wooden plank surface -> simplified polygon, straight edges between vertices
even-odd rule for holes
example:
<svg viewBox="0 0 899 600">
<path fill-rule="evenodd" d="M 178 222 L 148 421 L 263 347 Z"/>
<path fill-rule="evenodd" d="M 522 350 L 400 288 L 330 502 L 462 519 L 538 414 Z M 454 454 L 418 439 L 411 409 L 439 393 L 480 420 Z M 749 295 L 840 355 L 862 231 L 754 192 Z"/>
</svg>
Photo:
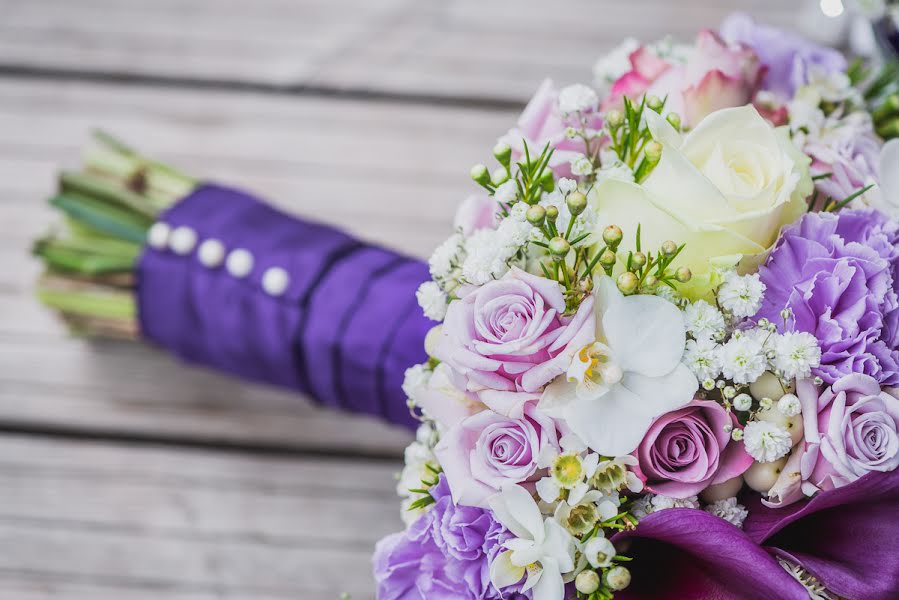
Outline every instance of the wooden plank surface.
<svg viewBox="0 0 899 600">
<path fill-rule="evenodd" d="M 677 0 L 555 0 L 551 2 L 523 2 L 516 0 L 385 0 L 366 2 L 358 0 L 258 0 L 250 3 L 237 0 L 79 0 L 1 0 L 0 5 L 0 64 L 15 69 L 36 69 L 54 73 L 87 74 L 130 78 L 143 76 L 175 81 L 230 82 L 282 89 L 312 88 L 330 90 L 521 102 L 529 96 L 543 77 L 551 76 L 565 82 L 587 80 L 593 61 L 628 35 L 649 41 L 666 33 L 686 40 L 702 27 L 714 27 L 732 10 L 747 10 L 771 23 L 794 24 L 797 13 L 795 3 L 778 0 Z"/>
<path fill-rule="evenodd" d="M 312 98 L 287 98 L 248 93 L 233 94 L 67 83 L 0 81 L 0 221 L 4 229 L 0 250 L 0 366 L 0 425 L 21 427 L 236 444 L 399 454 L 409 435 L 362 417 L 350 418 L 313 407 L 297 395 L 243 383 L 199 369 L 185 367 L 153 349 L 133 344 L 72 339 L 50 313 L 34 302 L 31 289 L 41 267 L 25 251 L 30 241 L 56 218 L 43 199 L 54 188 L 53 174 L 60 166 L 77 164 L 79 151 L 96 124 L 138 144 L 146 152 L 193 172 L 254 189 L 288 210 L 338 224 L 359 235 L 422 256 L 448 234 L 455 205 L 474 188 L 466 176 L 470 163 L 487 153 L 496 137 L 515 119 L 515 113 Z"/>
<path fill-rule="evenodd" d="M 181 600 L 215 598 L 334 600 L 344 591 L 357 600 L 373 597 L 369 557 L 378 538 L 401 527 L 393 486 L 398 462 L 324 460 L 320 458 L 261 456 L 149 446 L 70 441 L 6 435 L 0 442 L 0 599 L 43 598 L 171 598 Z"/>
</svg>

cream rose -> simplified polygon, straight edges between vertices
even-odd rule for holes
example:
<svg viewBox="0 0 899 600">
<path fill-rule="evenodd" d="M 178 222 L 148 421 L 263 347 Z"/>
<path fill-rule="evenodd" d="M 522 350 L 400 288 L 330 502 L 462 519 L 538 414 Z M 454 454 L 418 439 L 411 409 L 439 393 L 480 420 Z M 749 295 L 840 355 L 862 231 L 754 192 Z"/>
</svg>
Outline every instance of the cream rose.
<svg viewBox="0 0 899 600">
<path fill-rule="evenodd" d="M 591 192 L 591 200 L 598 211 L 597 231 L 616 223 L 626 232 L 621 248 L 625 252 L 633 249 L 637 224 L 641 225 L 642 248 L 656 249 L 668 239 L 687 244 L 675 264 L 690 267 L 695 278 L 681 290 L 692 298 L 706 296 L 715 282 L 714 268 L 738 265 L 747 269 L 758 264 L 775 241 L 782 226 L 798 219 L 806 209 L 806 200 L 814 186 L 808 171 L 810 160 L 793 145 L 784 129 L 774 129 L 751 105 L 716 111 L 703 119 L 691 132 L 682 136 L 657 114 L 647 110 L 647 121 L 655 139 L 663 145 L 662 159 L 652 173 L 641 185 L 619 181 L 604 181 Z"/>
</svg>

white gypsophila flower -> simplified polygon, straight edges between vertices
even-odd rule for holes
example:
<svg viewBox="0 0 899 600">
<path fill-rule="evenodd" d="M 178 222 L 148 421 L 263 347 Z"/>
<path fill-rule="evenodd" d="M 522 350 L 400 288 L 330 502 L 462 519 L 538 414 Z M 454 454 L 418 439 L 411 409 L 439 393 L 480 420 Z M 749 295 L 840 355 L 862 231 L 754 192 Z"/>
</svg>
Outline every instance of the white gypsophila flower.
<svg viewBox="0 0 899 600">
<path fill-rule="evenodd" d="M 421 308 L 426 317 L 435 321 L 442 321 L 446 314 L 448 306 L 448 297 L 436 282 L 432 281 L 426 281 L 421 284 L 416 292 L 416 297 Z"/>
<path fill-rule="evenodd" d="M 408 399 L 415 401 L 416 397 L 421 391 L 425 389 L 431 376 L 432 371 L 428 369 L 425 364 L 418 364 L 406 369 L 404 373 L 404 380 L 402 384 L 402 390 Z"/>
<path fill-rule="evenodd" d="M 575 180 L 568 178 L 563 177 L 559 179 L 557 183 L 557 187 L 560 192 L 561 193 L 566 196 L 578 188 L 578 184 Z"/>
<path fill-rule="evenodd" d="M 737 317 L 749 317 L 754 315 L 760 308 L 765 290 L 765 284 L 760 281 L 760 277 L 757 273 L 741 276 L 732 272 L 724 276 L 724 281 L 718 291 L 718 299 L 721 306 Z"/>
<path fill-rule="evenodd" d="M 518 196 L 518 188 L 515 180 L 511 179 L 496 187 L 494 193 L 494 199 L 499 203 L 508 205 L 516 200 Z"/>
<path fill-rule="evenodd" d="M 675 289 L 667 285 L 658 285 L 654 292 L 655 295 L 664 299 L 680 307 L 680 305 L 682 298 Z"/>
<path fill-rule="evenodd" d="M 563 113 L 582 113 L 596 109 L 599 103 L 599 99 L 595 91 L 591 88 L 583 84 L 578 83 L 570 85 L 560 90 L 558 98 L 558 102 L 559 110 Z"/>
<path fill-rule="evenodd" d="M 463 247 L 464 237 L 457 233 L 452 235 L 436 248 L 429 260 L 429 267 L 432 277 L 439 279 L 447 277 L 454 266 L 459 260 Z"/>
<path fill-rule="evenodd" d="M 811 369 L 820 366 L 821 350 L 814 336 L 806 332 L 788 332 L 777 336 L 774 346 L 775 353 L 774 364 L 775 368 L 781 372 L 784 377 L 788 379 L 808 377 L 811 373 Z"/>
<path fill-rule="evenodd" d="M 501 239 L 503 244 L 514 250 L 513 254 L 527 243 L 534 228 L 526 219 L 525 215 L 528 207 L 522 203 L 518 203 L 513 208 L 509 217 L 503 220 L 497 228 L 496 232 Z"/>
<path fill-rule="evenodd" d="M 648 46 L 657 56 L 670 62 L 677 62 L 683 64 L 688 62 L 695 52 L 695 44 L 687 44 L 678 41 L 673 37 L 669 35 L 661 39 L 651 43 Z"/>
<path fill-rule="evenodd" d="M 411 524 L 430 508 L 429 506 L 423 507 L 416 510 L 410 510 L 411 504 L 421 497 L 418 493 L 411 492 L 411 490 L 421 488 L 423 480 L 433 478 L 433 473 L 428 467 L 436 468 L 436 460 L 430 447 L 418 441 L 413 441 L 404 451 L 405 464 L 397 482 L 396 492 L 403 499 L 401 516 L 407 528 Z"/>
<path fill-rule="evenodd" d="M 706 506 L 704 510 L 712 514 L 729 522 L 737 527 L 742 529 L 743 523 L 749 514 L 748 510 L 742 505 L 738 503 L 736 497 L 733 497 L 719 500 L 710 505 Z"/>
<path fill-rule="evenodd" d="M 797 396 L 791 393 L 787 393 L 778 400 L 777 409 L 780 413 L 787 417 L 791 417 L 799 415 L 801 412 L 801 404 Z"/>
<path fill-rule="evenodd" d="M 718 309 L 707 302 L 703 300 L 698 300 L 687 305 L 684 309 L 684 315 L 687 331 L 692 334 L 694 338 L 698 339 L 714 337 L 718 333 L 724 330 L 725 326 L 725 322 L 724 317 Z"/>
<path fill-rule="evenodd" d="M 655 494 L 651 500 L 652 512 L 673 508 L 686 508 L 699 509 L 700 505 L 698 497 L 694 495 L 686 498 L 680 499 L 670 497 L 658 494 Z"/>
<path fill-rule="evenodd" d="M 631 515 L 638 520 L 641 520 L 653 512 L 652 501 L 654 495 L 650 493 L 639 498 L 632 503 L 630 510 Z"/>
<path fill-rule="evenodd" d="M 698 340 L 687 340 L 684 355 L 682 361 L 693 373 L 697 378 L 701 382 L 707 379 L 714 379 L 721 373 L 720 345 L 710 338 L 703 337 Z"/>
<path fill-rule="evenodd" d="M 477 230 L 465 242 L 465 257 L 462 267 L 462 276 L 468 282 L 475 285 L 481 285 L 491 280 L 500 278 L 510 269 L 509 261 L 517 252 L 520 246 L 509 244 L 509 231 L 489 230 Z"/>
<path fill-rule="evenodd" d="M 579 154 L 572 158 L 570 162 L 572 173 L 577 176 L 586 176 L 592 174 L 594 171 L 594 166 L 591 160 L 583 154 Z"/>
<path fill-rule="evenodd" d="M 628 165 L 617 159 L 607 164 L 605 162 L 602 167 L 597 171 L 596 182 L 596 186 L 605 181 L 610 180 L 622 181 L 631 183 L 635 181 L 635 176 L 633 171 Z"/>
<path fill-rule="evenodd" d="M 564 197 L 559 190 L 543 195 L 539 204 L 545 208 L 552 206 L 558 210 L 558 216 L 556 220 L 556 226 L 559 231 L 565 232 L 571 219 L 571 214 Z M 571 239 L 579 237 L 584 233 L 588 233 L 594 231 L 597 218 L 596 209 L 592 206 L 588 205 L 584 211 L 578 216 L 572 229 Z M 543 234 L 536 228 L 532 228 L 532 239 L 543 240 Z M 588 239 L 585 243 L 590 243 Z"/>
<path fill-rule="evenodd" d="M 743 429 L 743 441 L 746 452 L 758 462 L 763 463 L 773 462 L 787 455 L 792 447 L 792 441 L 790 433 L 784 428 L 777 424 L 766 421 L 750 421 Z"/>
<path fill-rule="evenodd" d="M 612 50 L 598 59 L 593 67 L 594 84 L 602 91 L 608 90 L 615 81 L 631 70 L 630 55 L 640 48 L 640 43 L 636 38 L 628 37 Z"/>
<path fill-rule="evenodd" d="M 775 347 L 779 334 L 760 326 L 756 326 L 745 330 L 739 330 L 734 333 L 734 337 L 740 337 L 753 340 L 761 346 L 763 353 L 767 356 L 772 356 L 775 351 Z"/>
<path fill-rule="evenodd" d="M 824 68 L 812 65 L 808 70 L 806 76 L 808 80 L 807 87 L 813 90 L 821 100 L 832 103 L 837 103 L 849 100 L 860 104 L 861 97 L 859 91 L 851 85 L 851 81 L 847 74 L 841 71 L 824 69 Z"/>
<path fill-rule="evenodd" d="M 759 341 L 749 336 L 743 335 L 738 337 L 734 337 L 722 346 L 720 352 L 721 369 L 724 376 L 738 384 L 746 384 L 754 382 L 767 370 L 767 362 L 762 345 Z"/>
<path fill-rule="evenodd" d="M 744 412 L 750 410 L 752 406 L 753 401 L 752 397 L 748 394 L 744 393 L 739 393 L 733 400 L 733 406 L 735 410 Z"/>
</svg>

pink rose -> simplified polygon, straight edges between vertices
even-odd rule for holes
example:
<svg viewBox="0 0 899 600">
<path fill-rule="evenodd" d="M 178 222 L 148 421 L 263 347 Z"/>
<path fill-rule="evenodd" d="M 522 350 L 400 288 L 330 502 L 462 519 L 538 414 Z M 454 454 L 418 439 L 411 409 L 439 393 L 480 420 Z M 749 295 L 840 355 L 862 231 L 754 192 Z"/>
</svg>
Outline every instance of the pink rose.
<svg viewBox="0 0 899 600">
<path fill-rule="evenodd" d="M 521 114 L 515 127 L 500 139 L 513 149 L 513 158 L 518 161 L 524 154 L 524 142 L 527 143 L 529 151 L 532 156 L 539 154 L 547 143 L 555 150 L 548 165 L 558 177 L 571 177 L 570 161 L 586 151 L 582 139 L 570 139 L 564 134 L 569 126 L 581 126 L 559 110 L 559 92 L 550 79 L 545 79 Z M 588 114 L 587 129 L 598 130 L 602 128 L 602 121 L 598 112 Z"/>
<path fill-rule="evenodd" d="M 465 379 L 445 363 L 440 363 L 434 369 L 427 381 L 421 387 L 414 390 L 410 397 L 428 416 L 444 428 L 449 428 L 457 424 L 469 416 L 484 409 L 484 405 L 480 402 L 475 394 L 465 390 Z"/>
<path fill-rule="evenodd" d="M 674 498 L 686 498 L 697 494 L 709 486 L 726 481 L 744 473 L 754 461 L 745 451 L 742 444 L 732 442 L 730 434 L 724 428 L 729 424 L 739 428 L 739 423 L 733 414 L 729 414 L 717 402 L 694 399 L 689 405 L 661 416 L 654 421 L 635 453 L 638 460 L 637 475 L 643 480 L 650 491 Z"/>
<path fill-rule="evenodd" d="M 839 379 L 819 395 L 817 387 L 809 380 L 799 381 L 796 392 L 801 402 L 804 422 L 805 444 L 799 467 L 803 492 L 807 497 L 818 491 L 834 489 L 848 484 L 871 472 L 887 472 L 896 469 L 899 464 L 899 400 L 881 390 L 874 378 L 861 374 L 850 374 Z"/>
<path fill-rule="evenodd" d="M 493 408 L 491 401 L 498 396 L 508 396 L 508 392 L 535 392 L 550 381 L 567 370 L 573 356 L 578 350 L 594 341 L 595 321 L 592 295 L 586 298 L 573 316 L 565 316 L 566 305 L 561 286 L 556 282 L 514 268 L 503 277 L 467 292 L 465 296 L 449 305 L 435 356 L 466 377 L 469 391 L 495 391 L 507 394 L 481 394 L 481 400 Z M 520 417 L 521 402 L 512 402 L 513 406 L 498 410 L 510 415 L 516 409 Z"/>
<path fill-rule="evenodd" d="M 460 230 L 463 234 L 467 236 L 478 230 L 483 229 L 493 228 L 496 222 L 499 206 L 494 198 L 485 194 L 469 196 L 458 208 L 454 218 L 454 229 Z"/>
<path fill-rule="evenodd" d="M 686 126 L 695 125 L 705 116 L 719 109 L 746 105 L 751 102 L 764 74 L 764 69 L 753 51 L 743 45 L 729 45 L 711 30 L 704 30 L 699 34 L 692 52 L 685 63 L 671 61 L 660 57 L 647 47 L 642 47 L 630 55 L 632 69 L 613 84 L 610 94 L 603 105 L 603 110 L 619 107 L 624 96 L 637 100 L 646 93 L 663 98 L 667 97 L 666 111 L 677 112 Z"/>
<path fill-rule="evenodd" d="M 530 481 L 538 471 L 538 458 L 543 450 L 550 447 L 556 451 L 560 451 L 558 435 L 554 421 L 536 410 L 536 401 L 529 401 L 524 406 L 521 418 L 509 418 L 487 410 L 469 417 L 447 432 L 435 448 L 435 454 L 444 471 L 455 503 L 465 505 L 487 507 L 487 498 L 498 492 L 504 484 Z"/>
</svg>

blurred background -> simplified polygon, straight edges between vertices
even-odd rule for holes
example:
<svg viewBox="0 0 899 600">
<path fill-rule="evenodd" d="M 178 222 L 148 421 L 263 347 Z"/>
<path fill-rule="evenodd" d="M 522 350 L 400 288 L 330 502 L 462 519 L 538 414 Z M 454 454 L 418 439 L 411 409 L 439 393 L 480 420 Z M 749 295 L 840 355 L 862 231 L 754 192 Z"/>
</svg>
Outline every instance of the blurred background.
<svg viewBox="0 0 899 600">
<path fill-rule="evenodd" d="M 628 35 L 647 42 L 667 34 L 686 40 L 738 9 L 774 25 L 795 26 L 833 43 L 848 43 L 854 32 L 840 0 L 678 0 L 556 0 L 544 2 L 489 0 L 0 0 L 0 598 L 152 599 L 203 600 L 214 598 L 299 599 L 374 598 L 368 558 L 378 537 L 401 527 L 394 487 L 409 433 L 317 408 L 299 397 L 189 368 L 141 344 L 76 338 L 33 298 L 33 284 L 42 269 L 27 249 L 57 219 L 45 200 L 54 191 L 56 170 L 76 166 L 93 127 L 101 127 L 149 154 L 193 174 L 250 189 L 292 212 L 344 227 L 357 235 L 423 257 L 448 234 L 456 205 L 474 189 L 467 175 L 471 164 L 485 160 L 497 136 L 506 131 L 544 76 L 563 84 L 590 80 L 592 63 Z"/>
</svg>

